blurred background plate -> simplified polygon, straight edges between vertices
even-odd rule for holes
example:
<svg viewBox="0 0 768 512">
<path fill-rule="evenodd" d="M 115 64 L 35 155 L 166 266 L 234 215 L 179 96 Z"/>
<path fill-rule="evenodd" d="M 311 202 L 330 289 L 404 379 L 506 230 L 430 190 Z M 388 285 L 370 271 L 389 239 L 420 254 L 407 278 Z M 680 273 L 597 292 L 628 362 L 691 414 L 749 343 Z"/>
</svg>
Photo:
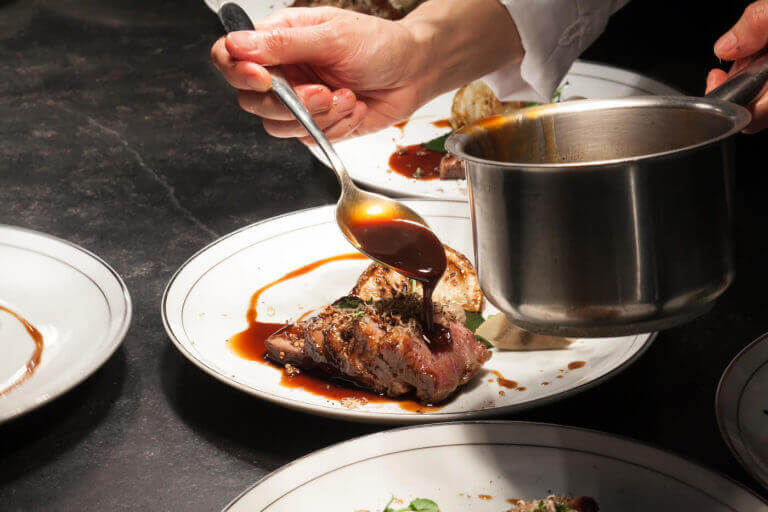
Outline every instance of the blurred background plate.
<svg viewBox="0 0 768 512">
<path fill-rule="evenodd" d="M 131 303 L 129 293 L 119 275 L 99 257 L 75 245 L 48 235 L 10 226 L 0 225 L 0 304 L 27 320 L 43 336 L 43 347 L 39 363 L 29 377 L 0 398 L 0 422 L 10 419 L 41 405 L 58 396 L 81 382 L 103 364 L 119 346 L 129 326 L 131 315 Z M 22 323 L 7 311 L 0 311 L 0 390 L 6 389 L 18 380 L 35 348 L 35 343 Z"/>
<path fill-rule="evenodd" d="M 729 448 L 745 469 L 766 488 L 768 488 L 768 334 L 762 336 L 746 347 L 735 357 L 724 372 L 718 387 L 716 398 L 716 411 L 719 428 Z"/>
<path fill-rule="evenodd" d="M 414 498 L 431 498 L 445 511 L 499 512 L 511 508 L 508 499 L 538 499 L 552 493 L 590 496 L 598 502 L 600 510 L 628 512 L 637 511 L 755 512 L 768 510 L 768 505 L 751 492 L 726 478 L 672 454 L 623 438 L 599 432 L 555 425 L 517 422 L 477 422 L 440 424 L 387 431 L 344 442 L 316 452 L 287 465 L 265 477 L 233 501 L 225 510 L 229 512 L 293 512 L 299 510 L 328 511 L 381 510 L 393 494 L 407 503 Z"/>
</svg>

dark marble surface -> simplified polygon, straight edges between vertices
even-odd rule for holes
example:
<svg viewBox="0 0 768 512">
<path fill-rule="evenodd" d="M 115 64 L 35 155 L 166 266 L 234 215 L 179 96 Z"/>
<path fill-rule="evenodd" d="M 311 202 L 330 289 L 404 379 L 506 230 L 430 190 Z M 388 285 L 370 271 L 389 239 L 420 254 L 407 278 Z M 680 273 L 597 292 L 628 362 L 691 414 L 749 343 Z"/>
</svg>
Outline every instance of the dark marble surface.
<svg viewBox="0 0 768 512">
<path fill-rule="evenodd" d="M 57 401 L 0 427 L 0 510 L 189 510 L 217 510 L 263 474 L 312 450 L 380 428 L 311 417 L 272 406 L 219 383 L 188 363 L 166 339 L 159 313 L 159 298 L 172 272 L 195 251 L 218 236 L 254 221 L 300 208 L 334 202 L 338 190 L 334 180 L 298 143 L 267 138 L 257 121 L 237 109 L 234 96 L 209 63 L 209 46 L 219 33 L 218 23 L 199 1 L 0 0 L 0 222 L 32 228 L 71 240 L 101 255 L 125 278 L 135 304 L 133 323 L 119 351 L 89 379 Z M 652 443 L 691 458 L 768 496 L 741 468 L 723 444 L 714 419 L 714 394 L 720 374 L 740 348 L 768 328 L 765 299 L 768 214 L 762 206 L 767 181 L 762 153 L 766 134 L 739 138 L 736 188 L 737 280 L 712 312 L 688 325 L 663 332 L 647 353 L 623 374 L 583 394 L 511 418 L 562 423 L 618 433 Z M 735 2 L 700 22 L 681 25 L 702 3 L 635 2 L 619 14 L 585 57 L 649 73 L 693 94 L 701 92 L 706 69 L 714 63 L 710 45 L 744 7 Z"/>
</svg>

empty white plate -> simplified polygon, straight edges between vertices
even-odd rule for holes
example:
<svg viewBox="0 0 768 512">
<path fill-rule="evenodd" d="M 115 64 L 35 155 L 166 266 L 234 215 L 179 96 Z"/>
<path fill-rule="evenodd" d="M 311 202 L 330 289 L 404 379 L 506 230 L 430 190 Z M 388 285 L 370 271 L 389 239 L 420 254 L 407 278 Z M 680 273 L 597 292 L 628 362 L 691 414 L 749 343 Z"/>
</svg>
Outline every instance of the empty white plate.
<svg viewBox="0 0 768 512">
<path fill-rule="evenodd" d="M 393 495 L 405 502 L 393 508 L 405 507 L 414 498 L 427 498 L 435 501 L 443 511 L 476 511 L 500 512 L 511 508 L 508 499 L 538 499 L 552 493 L 590 496 L 598 502 L 600 510 L 628 512 L 728 511 L 751 512 L 768 510 L 768 505 L 751 492 L 726 478 L 667 452 L 609 434 L 555 425 L 514 422 L 476 422 L 439 424 L 386 431 L 344 442 L 316 452 L 291 463 L 263 478 L 226 507 L 227 512 L 362 511 L 381 511 Z"/>
<path fill-rule="evenodd" d="M 350 404 L 281 384 L 282 372 L 272 366 L 240 357 L 230 349 L 227 339 L 247 328 L 246 313 L 250 298 L 256 290 L 294 270 L 321 259 L 352 252 L 352 247 L 341 234 L 335 221 L 333 205 L 301 211 L 267 220 L 244 228 L 222 238 L 197 253 L 181 267 L 169 282 L 162 304 L 162 314 L 167 332 L 178 349 L 191 361 L 206 372 L 232 386 L 278 404 L 312 413 L 358 421 L 382 423 L 406 423 L 463 419 L 509 412 L 558 399 L 596 384 L 631 364 L 650 344 L 653 338 L 651 334 L 594 340 L 578 340 L 565 350 L 521 352 L 496 351 L 481 373 L 442 408 L 423 411 L 406 410 L 397 402 Z M 258 304 L 258 319 L 263 322 L 287 323 L 348 293 L 370 261 L 366 260 L 345 260 L 326 264 L 304 275 L 282 282 L 265 292 Z M 473 259 L 472 232 L 467 203 L 423 200 L 406 202 L 423 216 L 444 242 Z M 492 370 L 519 384 L 516 389 L 500 386 Z M 585 363 L 580 369 L 569 369 L 569 364 L 576 361 Z M 485 315 L 496 313 L 492 305 L 487 305 Z"/>
<path fill-rule="evenodd" d="M 727 444 L 736 458 L 764 487 L 768 488 L 768 335 L 763 335 L 742 350 L 727 367 L 719 383 L 716 398 L 716 411 L 719 428 Z"/>
<path fill-rule="evenodd" d="M 17 317 L 5 310 L 0 311 L 0 391 L 9 390 L 0 397 L 0 422 L 13 418 L 54 398 L 81 382 L 103 364 L 120 344 L 127 330 L 131 315 L 130 297 L 124 283 L 115 271 L 97 256 L 69 242 L 44 234 L 16 227 L 0 225 L 0 305 L 29 322 L 30 330 Z M 30 329 L 35 329 L 43 336 L 42 347 L 38 364 L 27 378 L 20 381 L 36 348 Z"/>
</svg>

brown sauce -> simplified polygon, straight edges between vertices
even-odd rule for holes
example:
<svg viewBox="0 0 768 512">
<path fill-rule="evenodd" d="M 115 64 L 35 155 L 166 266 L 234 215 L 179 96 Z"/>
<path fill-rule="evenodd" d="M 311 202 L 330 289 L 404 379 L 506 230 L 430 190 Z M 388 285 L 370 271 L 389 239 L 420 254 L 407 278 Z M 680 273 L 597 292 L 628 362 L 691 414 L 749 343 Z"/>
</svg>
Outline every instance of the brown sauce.
<svg viewBox="0 0 768 512">
<path fill-rule="evenodd" d="M 0 389 L 0 397 L 5 396 L 25 381 L 32 375 L 39 364 L 44 346 L 44 342 L 42 334 L 28 321 L 13 311 L 0 305 L 0 310 L 4 311 L 12 316 L 21 323 L 35 344 L 35 349 L 25 365 L 25 371 L 8 386 L 4 389 Z"/>
<path fill-rule="evenodd" d="M 526 389 L 526 387 L 522 386 L 517 388 L 517 391 L 525 391 Z"/>
<path fill-rule="evenodd" d="M 583 361 L 573 361 L 568 364 L 568 368 L 569 370 L 573 370 L 581 368 L 585 366 L 587 362 Z"/>
<path fill-rule="evenodd" d="M 304 275 L 321 266 L 332 262 L 346 260 L 367 260 L 367 256 L 357 253 L 349 253 L 319 260 L 299 268 L 260 288 L 251 297 L 246 316 L 249 325 L 247 329 L 231 337 L 227 341 L 231 350 L 240 357 L 278 368 L 282 373 L 280 384 L 286 388 L 301 389 L 321 397 L 333 400 L 357 400 L 361 404 L 369 402 L 382 403 L 396 403 L 404 410 L 420 413 L 437 410 L 442 407 L 422 404 L 413 400 L 399 400 L 386 398 L 373 392 L 358 388 L 354 384 L 311 372 L 302 371 L 295 375 L 289 375 L 285 368 L 270 361 L 266 356 L 265 342 L 267 338 L 290 324 L 261 322 L 257 321 L 257 306 L 260 296 L 268 289 L 282 282 Z M 301 316 L 309 315 L 310 311 Z"/>
<path fill-rule="evenodd" d="M 390 157 L 389 162 L 390 168 L 395 172 L 409 178 L 421 180 L 433 180 L 439 178 L 439 166 L 444 154 L 426 148 L 421 144 L 416 144 L 398 148 Z"/>
<path fill-rule="evenodd" d="M 490 500 L 494 498 L 490 495 L 484 494 L 479 494 L 478 497 L 479 499 L 484 500 Z"/>
<path fill-rule="evenodd" d="M 401 133 L 401 135 L 404 135 L 404 129 L 406 125 L 407 125 L 409 121 L 407 120 L 405 121 L 404 121 L 397 123 L 394 124 L 393 127 L 400 129 Z"/>
<path fill-rule="evenodd" d="M 498 385 L 509 389 L 513 389 L 517 388 L 518 384 L 516 381 L 511 380 L 507 379 L 499 372 L 495 370 L 490 370 L 490 372 L 496 375 Z"/>
<path fill-rule="evenodd" d="M 449 119 L 441 119 L 430 123 L 436 127 L 441 128 L 451 128 L 451 124 Z"/>
<path fill-rule="evenodd" d="M 436 349 L 451 343 L 450 332 L 443 327 L 433 328 L 433 308 L 432 295 L 435 287 L 445 271 L 447 264 L 444 247 L 435 234 L 423 225 L 408 220 L 386 218 L 363 218 L 352 222 L 349 227 L 351 232 L 366 253 L 395 269 L 406 277 L 422 282 L 423 293 L 422 324 L 429 340 Z"/>
</svg>

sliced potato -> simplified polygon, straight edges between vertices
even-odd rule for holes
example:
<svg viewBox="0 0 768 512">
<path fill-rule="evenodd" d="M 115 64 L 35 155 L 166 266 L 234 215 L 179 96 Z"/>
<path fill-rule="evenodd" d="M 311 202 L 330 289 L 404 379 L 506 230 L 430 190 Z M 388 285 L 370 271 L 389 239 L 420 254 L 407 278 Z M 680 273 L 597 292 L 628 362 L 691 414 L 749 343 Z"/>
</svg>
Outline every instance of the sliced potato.
<svg viewBox="0 0 768 512">
<path fill-rule="evenodd" d="M 486 339 L 498 348 L 508 350 L 550 350 L 567 348 L 572 343 L 570 339 L 540 335 L 523 330 L 509 322 L 504 314 L 499 313 L 490 317 L 477 328 L 475 334 Z"/>
<path fill-rule="evenodd" d="M 500 101 L 488 85 L 481 81 L 477 80 L 459 89 L 454 97 L 451 114 L 450 122 L 453 129 L 457 129 L 490 116 L 512 111 L 523 107 L 526 103 L 521 101 L 504 102 Z"/>
</svg>

